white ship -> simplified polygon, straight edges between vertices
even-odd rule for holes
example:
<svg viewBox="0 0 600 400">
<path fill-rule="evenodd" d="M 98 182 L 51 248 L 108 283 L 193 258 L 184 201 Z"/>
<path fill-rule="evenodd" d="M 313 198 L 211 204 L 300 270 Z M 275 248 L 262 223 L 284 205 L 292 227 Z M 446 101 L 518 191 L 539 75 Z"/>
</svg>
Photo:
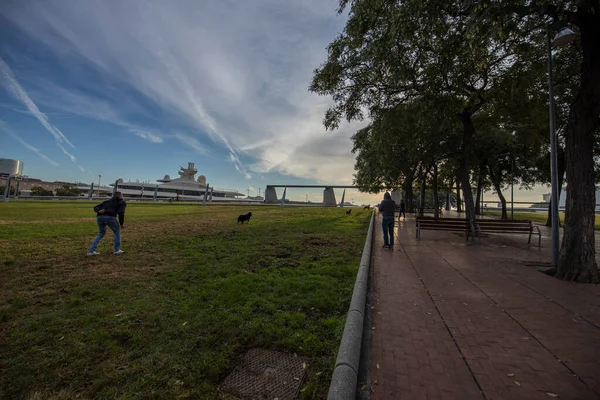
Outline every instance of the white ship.
<svg viewBox="0 0 600 400">
<path fill-rule="evenodd" d="M 189 162 L 187 168 L 181 167 L 178 173 L 180 177 L 172 180 L 169 175 L 165 175 L 163 179 L 156 180 L 161 184 L 156 184 L 145 182 L 123 182 L 122 178 L 117 181 L 117 190 L 122 192 L 125 198 L 191 201 L 202 201 L 206 198 L 207 201 L 248 201 L 248 199 L 238 197 L 245 195 L 235 190 L 215 188 L 207 184 L 205 175 L 201 175 L 196 179 L 197 170 L 194 163 Z"/>
</svg>

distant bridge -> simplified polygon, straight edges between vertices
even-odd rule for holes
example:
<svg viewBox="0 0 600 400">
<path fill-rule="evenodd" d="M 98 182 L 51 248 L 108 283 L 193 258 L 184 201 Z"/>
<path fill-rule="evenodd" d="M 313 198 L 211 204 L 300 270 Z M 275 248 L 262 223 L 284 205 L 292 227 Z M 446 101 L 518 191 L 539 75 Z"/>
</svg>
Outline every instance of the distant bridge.
<svg viewBox="0 0 600 400">
<path fill-rule="evenodd" d="M 358 186 L 342 185 L 283 185 L 267 185 L 265 191 L 265 203 L 274 204 L 279 203 L 284 205 L 287 188 L 324 188 L 323 195 L 323 205 L 326 206 L 336 207 L 337 205 L 334 190 L 336 188 L 344 190 L 340 204 L 343 207 L 345 194 L 345 189 L 358 189 Z M 275 188 L 284 188 L 283 197 L 279 200 L 277 197 Z"/>
</svg>

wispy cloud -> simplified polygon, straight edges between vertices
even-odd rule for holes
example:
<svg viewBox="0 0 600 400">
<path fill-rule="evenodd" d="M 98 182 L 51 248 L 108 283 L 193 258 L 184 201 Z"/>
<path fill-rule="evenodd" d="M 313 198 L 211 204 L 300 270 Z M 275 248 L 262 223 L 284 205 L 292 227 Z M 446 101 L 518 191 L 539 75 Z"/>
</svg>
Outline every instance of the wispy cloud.
<svg viewBox="0 0 600 400">
<path fill-rule="evenodd" d="M 321 122 L 330 101 L 306 91 L 313 71 L 325 58 L 327 44 L 343 29 L 344 17 L 336 14 L 338 0 L 306 0 L 294 2 L 275 0 L 199 2 L 168 2 L 148 0 L 142 8 L 130 2 L 109 3 L 94 0 L 63 3 L 37 1 L 34 6 L 8 7 L 0 11 L 10 22 L 53 49 L 67 70 L 76 71 L 75 66 L 84 64 L 113 82 L 115 87 L 127 87 L 161 109 L 168 131 L 198 132 L 198 135 L 174 135 L 180 143 L 204 154 L 206 137 L 228 152 L 227 160 L 248 180 L 253 179 L 253 172 L 265 171 L 321 180 L 352 180 L 354 158 L 346 141 L 354 131 L 351 127 L 338 133 L 335 144 L 344 143 L 335 157 L 321 158 L 326 151 L 319 146 L 331 144 Z M 89 115 L 101 116 L 122 126 L 152 132 L 153 128 L 143 129 L 117 109 L 123 102 L 121 93 L 104 91 L 105 83 L 98 83 L 94 90 L 106 97 L 83 112 Z M 137 136 L 159 143 L 152 135 Z M 84 79 L 86 85 L 95 85 L 94 80 Z"/>
<path fill-rule="evenodd" d="M 40 111 L 36 104 L 33 102 L 24 89 L 16 79 L 10 68 L 0 56 L 0 75 L 3 79 L 1 81 L 9 93 L 24 104 L 29 111 L 55 139 L 58 144 L 65 143 L 74 149 L 73 145 L 61 131 L 50 123 L 46 115 Z M 67 155 L 66 150 L 63 150 Z"/>
<path fill-rule="evenodd" d="M 187 135 L 179 133 L 177 133 L 173 136 L 177 139 L 183 144 L 200 154 L 207 154 L 206 150 L 197 139 Z"/>
<path fill-rule="evenodd" d="M 59 166 L 59 164 L 48 157 L 42 151 L 35 147 L 25 141 L 12 131 L 12 130 L 4 121 L 0 120 L 0 130 L 6 133 L 14 139 L 21 143 L 24 147 L 31 151 L 35 152 L 40 157 L 49 163 L 54 166 Z"/>
<path fill-rule="evenodd" d="M 84 168 L 77 163 L 76 157 L 67 150 L 63 144 L 65 143 L 75 150 L 75 147 L 59 129 L 50 123 L 47 116 L 43 113 L 40 110 L 17 80 L 7 63 L 0 57 L 0 82 L 12 96 L 23 103 L 31 115 L 33 115 L 49 133 L 51 133 L 55 140 L 56 144 L 65 155 L 83 172 Z"/>
<path fill-rule="evenodd" d="M 153 143 L 161 143 L 164 141 L 163 138 L 154 133 L 151 132 L 138 129 L 130 129 L 129 131 L 135 135 Z"/>
</svg>

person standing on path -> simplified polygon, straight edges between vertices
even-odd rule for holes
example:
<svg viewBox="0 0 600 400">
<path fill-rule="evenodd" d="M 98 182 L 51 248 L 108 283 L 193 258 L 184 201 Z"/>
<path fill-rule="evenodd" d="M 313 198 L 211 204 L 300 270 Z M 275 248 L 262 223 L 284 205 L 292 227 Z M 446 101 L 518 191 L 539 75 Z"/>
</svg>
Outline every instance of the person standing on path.
<svg viewBox="0 0 600 400">
<path fill-rule="evenodd" d="M 401 215 L 404 219 L 406 219 L 405 210 L 405 204 L 403 198 L 400 202 L 399 209 L 399 219 Z"/>
<path fill-rule="evenodd" d="M 95 251 L 101 239 L 105 236 L 107 226 L 113 231 L 114 237 L 113 250 L 114 254 L 120 254 L 125 253 L 120 249 L 121 245 L 121 231 L 124 227 L 124 216 L 126 207 L 126 203 L 121 192 L 117 191 L 111 199 L 105 201 L 100 204 L 95 206 L 94 210 L 97 214 L 97 222 L 99 230 L 99 234 L 95 238 L 87 253 L 88 256 L 98 255 L 101 254 Z"/>
<path fill-rule="evenodd" d="M 390 192 L 385 192 L 384 196 L 384 200 L 380 203 L 378 208 L 382 216 L 382 225 L 384 241 L 383 248 L 392 248 L 394 244 L 394 230 L 395 208 L 395 202 L 391 198 Z"/>
</svg>

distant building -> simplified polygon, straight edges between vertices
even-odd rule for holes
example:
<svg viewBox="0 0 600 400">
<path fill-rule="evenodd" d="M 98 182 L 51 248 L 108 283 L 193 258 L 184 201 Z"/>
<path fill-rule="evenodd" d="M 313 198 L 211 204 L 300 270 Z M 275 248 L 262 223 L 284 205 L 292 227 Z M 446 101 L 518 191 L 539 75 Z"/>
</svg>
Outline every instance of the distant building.
<svg viewBox="0 0 600 400">
<path fill-rule="evenodd" d="M 20 160 L 0 158 L 0 177 L 17 176 L 21 176 L 23 173 L 23 162 Z"/>
<path fill-rule="evenodd" d="M 76 186 L 76 184 L 65 182 L 57 181 L 51 182 L 40 180 L 42 179 L 31 178 L 27 176 L 19 176 L 18 182 L 14 179 L 11 180 L 11 188 L 16 188 L 18 183 L 18 190 L 20 195 L 27 196 L 30 192 L 32 188 L 37 187 L 41 187 L 46 190 L 52 191 L 54 193 L 57 189 L 61 188 L 66 185 L 71 186 Z M 5 186 L 8 179 L 8 175 L 0 175 L 0 186 Z"/>
<path fill-rule="evenodd" d="M 541 195 L 543 196 L 543 201 L 547 203 L 549 203 L 551 199 L 551 193 L 549 193 Z"/>
</svg>

